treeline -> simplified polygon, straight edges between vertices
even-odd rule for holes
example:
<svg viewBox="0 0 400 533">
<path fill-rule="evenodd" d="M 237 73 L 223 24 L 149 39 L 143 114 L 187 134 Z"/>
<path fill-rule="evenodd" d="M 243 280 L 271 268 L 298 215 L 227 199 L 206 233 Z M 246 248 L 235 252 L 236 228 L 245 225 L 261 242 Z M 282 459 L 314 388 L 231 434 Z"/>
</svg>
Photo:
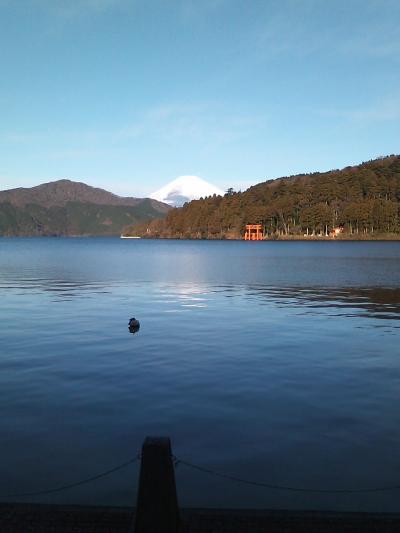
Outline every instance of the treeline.
<svg viewBox="0 0 400 533">
<path fill-rule="evenodd" d="M 7 202 L 0 202 L 0 237 L 29 236 L 119 236 L 124 227 L 145 220 L 161 216 L 160 212 L 153 208 L 152 200 L 146 199 L 135 205 L 102 205 L 86 202 L 68 202 L 64 205 L 46 207 L 36 204 L 27 204 L 23 206 L 17 206 Z"/>
<path fill-rule="evenodd" d="M 393 155 L 339 170 L 287 177 L 258 184 L 243 192 L 228 191 L 224 197 L 215 196 L 191 202 L 178 209 L 172 209 L 164 220 L 155 220 L 151 223 L 131 228 L 129 232 L 150 237 L 208 239 L 231 238 L 242 238 L 247 223 L 261 223 L 267 238 L 292 237 L 308 235 L 331 235 L 337 227 L 346 236 L 351 235 L 357 237 L 400 233 L 400 156 Z"/>
</svg>

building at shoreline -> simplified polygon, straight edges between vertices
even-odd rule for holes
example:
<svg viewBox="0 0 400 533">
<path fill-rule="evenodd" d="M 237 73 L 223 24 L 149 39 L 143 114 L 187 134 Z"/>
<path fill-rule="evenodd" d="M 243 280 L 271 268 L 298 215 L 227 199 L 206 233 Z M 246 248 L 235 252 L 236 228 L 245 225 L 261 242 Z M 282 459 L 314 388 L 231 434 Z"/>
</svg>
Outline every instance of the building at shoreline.
<svg viewBox="0 0 400 533">
<path fill-rule="evenodd" d="M 263 229 L 261 224 L 247 224 L 246 226 L 246 230 L 244 236 L 244 240 L 248 240 L 257 241 L 264 240 Z"/>
</svg>

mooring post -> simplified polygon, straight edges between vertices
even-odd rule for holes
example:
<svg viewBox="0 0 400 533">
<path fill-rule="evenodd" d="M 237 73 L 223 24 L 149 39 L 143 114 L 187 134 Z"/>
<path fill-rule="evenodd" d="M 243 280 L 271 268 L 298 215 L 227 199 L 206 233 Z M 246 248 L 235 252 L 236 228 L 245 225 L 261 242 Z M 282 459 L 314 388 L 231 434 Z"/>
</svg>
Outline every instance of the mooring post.
<svg viewBox="0 0 400 533">
<path fill-rule="evenodd" d="M 174 471 L 170 439 L 166 437 L 147 437 L 143 443 L 141 461 L 134 533 L 179 533 L 181 529 Z"/>
</svg>

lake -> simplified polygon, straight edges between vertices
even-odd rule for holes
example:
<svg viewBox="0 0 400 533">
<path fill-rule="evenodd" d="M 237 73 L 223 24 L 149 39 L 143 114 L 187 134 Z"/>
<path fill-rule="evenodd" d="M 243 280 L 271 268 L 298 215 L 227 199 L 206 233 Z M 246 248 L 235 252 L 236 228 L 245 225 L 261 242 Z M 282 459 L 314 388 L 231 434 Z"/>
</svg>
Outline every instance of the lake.
<svg viewBox="0 0 400 533">
<path fill-rule="evenodd" d="M 110 468 L 136 455 L 146 435 L 170 435 L 176 457 L 226 474 L 265 483 L 320 489 L 364 488 L 400 485 L 400 242 L 273 242 L 124 240 L 112 238 L 32 239 L 0 239 L 0 374 L 1 456 L 0 500 L 117 505 L 134 505 L 139 464 L 133 465 L 95 482 L 51 495 L 6 498 L 5 494 L 35 491 L 70 483 Z M 400 511 L 400 490 L 355 494 L 323 494 L 279 491 L 236 483 L 188 468 L 182 464 L 175 469 L 181 506 Z M 128 319 L 134 316 L 141 321 L 141 329 L 134 335 L 128 331 Z"/>
</svg>

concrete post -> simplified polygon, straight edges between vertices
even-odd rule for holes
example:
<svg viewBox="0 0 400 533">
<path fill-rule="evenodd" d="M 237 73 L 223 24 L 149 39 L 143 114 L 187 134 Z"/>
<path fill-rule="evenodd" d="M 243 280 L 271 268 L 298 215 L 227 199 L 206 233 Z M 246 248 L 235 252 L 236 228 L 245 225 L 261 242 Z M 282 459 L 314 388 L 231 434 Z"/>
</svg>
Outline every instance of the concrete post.
<svg viewBox="0 0 400 533">
<path fill-rule="evenodd" d="M 170 439 L 166 437 L 147 437 L 144 442 L 142 448 L 141 467 L 140 472 L 135 524 L 134 533 L 179 533 L 181 528 L 178 505 Z"/>
</svg>

